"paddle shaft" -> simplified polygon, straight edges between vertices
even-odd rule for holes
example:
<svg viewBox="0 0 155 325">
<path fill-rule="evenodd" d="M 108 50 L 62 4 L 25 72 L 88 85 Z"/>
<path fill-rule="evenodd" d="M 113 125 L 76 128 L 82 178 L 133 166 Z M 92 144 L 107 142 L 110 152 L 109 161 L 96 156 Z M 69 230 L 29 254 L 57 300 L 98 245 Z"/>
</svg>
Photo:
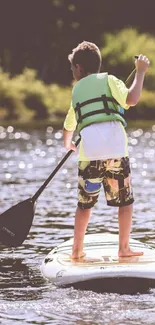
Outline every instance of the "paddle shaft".
<svg viewBox="0 0 155 325">
<path fill-rule="evenodd" d="M 74 150 L 70 150 L 63 158 L 47 179 L 38 190 L 34 195 L 32 198 L 32 202 L 35 202 L 46 187 L 48 184 L 50 182 L 57 172 L 62 166 L 71 154 L 73 151 Z M 128 77 L 125 82 L 125 85 L 131 77 L 132 75 L 135 71 L 135 68 Z M 76 145 L 77 147 L 80 142 L 80 138 L 76 141 L 75 145 Z M 138 58 L 138 56 L 135 56 L 135 58 Z"/>
<path fill-rule="evenodd" d="M 131 78 L 135 72 L 136 70 L 136 69 L 135 67 L 127 78 L 125 82 L 126 86 L 128 82 Z M 135 59 L 139 59 L 137 58 L 140 56 L 136 55 L 134 57 Z"/>
<path fill-rule="evenodd" d="M 57 166 L 46 180 L 34 195 L 32 198 L 32 202 L 34 203 L 38 198 L 48 184 L 53 178 L 56 174 L 57 172 L 62 166 L 69 157 L 72 154 L 73 150 L 70 150 L 63 158 L 59 163 Z M 75 146 L 79 146 L 77 145 L 79 144 L 81 139 L 80 138 L 76 141 Z"/>
<path fill-rule="evenodd" d="M 73 150 L 70 150 L 63 158 L 59 163 L 57 166 L 46 180 L 38 190 L 33 196 L 32 198 L 32 202 L 35 203 L 38 198 L 43 191 L 46 187 L 48 184 L 53 178 L 57 172 L 62 166 L 69 157 L 72 154 Z M 127 82 L 130 78 L 133 73 L 134 73 L 135 69 L 134 69 L 127 79 L 125 83 L 127 83 Z M 80 138 L 76 141 L 75 145 L 78 146 L 78 143 L 79 145 L 81 139 Z M 135 57 L 138 58 L 138 56 Z"/>
</svg>

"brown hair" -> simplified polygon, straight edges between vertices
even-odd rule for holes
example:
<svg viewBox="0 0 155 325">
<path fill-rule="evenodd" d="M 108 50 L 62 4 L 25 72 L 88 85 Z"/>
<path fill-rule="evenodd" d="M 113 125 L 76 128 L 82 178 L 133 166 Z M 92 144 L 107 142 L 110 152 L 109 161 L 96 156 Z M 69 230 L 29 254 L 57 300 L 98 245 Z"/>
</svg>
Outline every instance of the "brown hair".
<svg viewBox="0 0 155 325">
<path fill-rule="evenodd" d="M 80 64 L 81 65 L 83 69 L 85 74 L 90 73 L 97 73 L 100 71 L 101 63 L 101 54 L 99 48 L 93 43 L 85 41 L 81 42 L 76 48 L 73 49 L 71 54 L 68 57 L 69 61 L 75 66 L 76 64 Z"/>
</svg>

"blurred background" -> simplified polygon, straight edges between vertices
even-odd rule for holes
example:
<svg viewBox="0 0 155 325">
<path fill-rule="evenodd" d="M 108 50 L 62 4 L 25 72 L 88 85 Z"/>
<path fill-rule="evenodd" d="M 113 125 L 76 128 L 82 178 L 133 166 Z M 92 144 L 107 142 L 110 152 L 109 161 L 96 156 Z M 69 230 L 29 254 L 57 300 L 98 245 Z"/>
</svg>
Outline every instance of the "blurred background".
<svg viewBox="0 0 155 325">
<path fill-rule="evenodd" d="M 150 245 L 155 248 L 155 165 L 155 58 L 155 0 L 140 1 L 130 0 L 31 0 L 0 0 L 0 167 L 0 213 L 33 195 L 51 173 L 66 153 L 63 143 L 62 128 L 64 118 L 70 105 L 73 80 L 67 55 L 83 40 L 95 42 L 101 51 L 103 60 L 102 70 L 115 75 L 125 81 L 134 68 L 134 56 L 141 53 L 147 55 L 151 63 L 147 72 L 140 102 L 126 113 L 129 152 L 132 171 L 132 180 L 135 200 L 132 230 L 132 237 Z M 73 289 L 57 288 L 41 275 L 40 266 L 45 257 L 51 249 L 73 236 L 75 210 L 77 202 L 77 154 L 73 153 L 37 201 L 34 220 L 28 236 L 22 245 L 16 249 L 0 246 L 0 324 L 7 325 L 27 324 L 80 325 L 136 325 L 155 325 L 155 289 L 151 289 L 148 293 L 135 295 L 99 294 L 90 291 L 86 292 Z M 106 205 L 103 191 L 93 213 L 86 233 L 118 233 L 117 208 L 109 209 Z"/>
<path fill-rule="evenodd" d="M 155 1 L 151 0 L 144 2 L 136 1 L 111 0 L 107 1 L 101 0 L 92 1 L 60 0 L 13 0 L 0 0 L 0 119 L 2 124 L 6 125 L 11 122 L 21 125 L 39 123 L 51 123 L 55 126 L 61 127 L 65 115 L 70 105 L 72 82 L 72 75 L 68 59 L 68 55 L 76 45 L 84 40 L 95 42 L 101 50 L 103 61 L 102 70 L 115 75 L 125 81 L 130 73 L 134 68 L 134 55 L 142 53 L 149 57 L 151 64 L 145 79 L 144 90 L 138 105 L 127 113 L 127 120 L 150 120 L 155 119 L 155 98 L 154 94 L 155 84 L 155 32 L 154 17 Z"/>
</svg>

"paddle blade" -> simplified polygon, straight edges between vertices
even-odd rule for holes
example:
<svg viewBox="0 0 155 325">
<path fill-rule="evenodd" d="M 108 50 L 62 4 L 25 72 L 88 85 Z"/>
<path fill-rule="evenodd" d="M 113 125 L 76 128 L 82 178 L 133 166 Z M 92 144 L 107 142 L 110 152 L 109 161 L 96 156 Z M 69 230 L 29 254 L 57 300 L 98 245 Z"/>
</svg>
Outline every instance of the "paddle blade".
<svg viewBox="0 0 155 325">
<path fill-rule="evenodd" d="M 15 205 L 0 215 L 0 242 L 4 245 L 10 247 L 16 247 L 21 245 L 26 238 L 29 232 L 34 217 L 35 207 L 34 203 L 33 203 L 32 199 L 28 199 L 26 200 L 21 202 Z"/>
</svg>

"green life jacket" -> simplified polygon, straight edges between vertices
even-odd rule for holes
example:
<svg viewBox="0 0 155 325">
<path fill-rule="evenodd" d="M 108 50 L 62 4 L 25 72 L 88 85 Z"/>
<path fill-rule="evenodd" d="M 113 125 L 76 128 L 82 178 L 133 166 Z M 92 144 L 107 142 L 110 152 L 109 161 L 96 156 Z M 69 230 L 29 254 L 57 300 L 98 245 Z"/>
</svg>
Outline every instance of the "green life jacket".
<svg viewBox="0 0 155 325">
<path fill-rule="evenodd" d="M 100 73 L 98 74 L 91 74 L 77 82 L 73 88 L 72 93 L 72 104 L 74 109 L 77 122 L 77 131 L 79 132 L 85 127 L 94 123 L 99 123 L 107 121 L 113 121 L 117 120 L 122 122 L 125 127 L 126 123 L 123 117 L 124 113 L 124 110 L 119 104 L 112 96 L 110 88 L 108 84 L 108 73 Z"/>
</svg>

